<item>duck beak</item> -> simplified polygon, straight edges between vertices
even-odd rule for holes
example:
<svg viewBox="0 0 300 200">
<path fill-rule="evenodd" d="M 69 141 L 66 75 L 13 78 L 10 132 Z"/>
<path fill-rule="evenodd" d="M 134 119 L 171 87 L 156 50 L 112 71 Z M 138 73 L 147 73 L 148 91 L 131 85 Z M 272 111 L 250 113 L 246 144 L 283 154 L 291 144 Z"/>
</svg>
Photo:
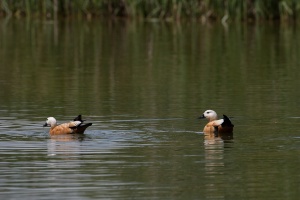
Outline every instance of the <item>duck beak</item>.
<svg viewBox="0 0 300 200">
<path fill-rule="evenodd" d="M 43 127 L 47 127 L 48 125 L 46 122 L 43 126 Z"/>
<path fill-rule="evenodd" d="M 200 117 L 197 118 L 199 119 L 204 119 L 205 117 L 203 113 Z"/>
</svg>

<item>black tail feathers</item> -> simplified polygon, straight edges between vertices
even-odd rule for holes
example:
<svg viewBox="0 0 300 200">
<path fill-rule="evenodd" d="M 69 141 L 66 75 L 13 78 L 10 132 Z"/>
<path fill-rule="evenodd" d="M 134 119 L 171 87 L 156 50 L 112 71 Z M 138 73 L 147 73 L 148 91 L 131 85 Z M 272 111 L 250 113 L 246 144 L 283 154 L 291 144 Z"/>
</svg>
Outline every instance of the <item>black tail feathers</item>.
<svg viewBox="0 0 300 200">
<path fill-rule="evenodd" d="M 234 127 L 234 126 L 231 122 L 229 118 L 225 115 L 223 114 L 224 123 L 223 121 L 222 126 L 222 127 L 226 127 L 224 126 L 229 127 Z"/>
<path fill-rule="evenodd" d="M 92 125 L 92 123 L 82 123 L 86 120 L 83 120 L 81 114 L 80 114 L 73 120 L 76 121 L 80 121 L 81 123 L 74 127 L 70 127 L 74 130 L 74 133 L 82 133 L 86 130 L 85 129 Z"/>
<path fill-rule="evenodd" d="M 80 113 L 73 121 L 79 121 L 84 122 L 86 120 L 82 120 L 82 117 Z"/>
<path fill-rule="evenodd" d="M 92 123 L 87 123 L 85 124 L 80 124 L 79 127 L 85 127 L 86 128 L 92 125 Z"/>
</svg>

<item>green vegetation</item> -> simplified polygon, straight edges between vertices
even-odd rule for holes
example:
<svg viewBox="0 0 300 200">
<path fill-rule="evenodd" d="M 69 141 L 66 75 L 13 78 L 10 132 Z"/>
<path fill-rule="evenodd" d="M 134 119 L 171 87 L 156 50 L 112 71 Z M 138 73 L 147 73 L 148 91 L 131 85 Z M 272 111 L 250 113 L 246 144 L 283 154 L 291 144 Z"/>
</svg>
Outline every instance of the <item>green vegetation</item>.
<svg viewBox="0 0 300 200">
<path fill-rule="evenodd" d="M 153 19 L 174 20 L 191 18 L 205 20 L 238 20 L 242 21 L 255 20 L 271 20 L 275 19 L 286 20 L 296 20 L 300 12 L 300 0 L 0 0 L 0 16 L 31 17 L 42 17 L 50 19 L 58 17 L 85 17 L 90 18 L 100 16 L 121 17 L 132 18 Z"/>
</svg>

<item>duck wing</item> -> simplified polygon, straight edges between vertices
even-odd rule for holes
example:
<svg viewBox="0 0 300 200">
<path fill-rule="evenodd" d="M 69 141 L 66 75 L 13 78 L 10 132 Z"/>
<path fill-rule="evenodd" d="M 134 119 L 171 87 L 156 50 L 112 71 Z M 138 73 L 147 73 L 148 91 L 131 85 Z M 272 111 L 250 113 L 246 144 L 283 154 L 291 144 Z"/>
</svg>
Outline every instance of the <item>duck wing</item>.
<svg viewBox="0 0 300 200">
<path fill-rule="evenodd" d="M 84 122 L 86 120 L 82 120 L 82 115 L 80 113 L 76 118 L 75 117 L 73 121 L 77 121 Z"/>
<path fill-rule="evenodd" d="M 222 124 L 220 125 L 223 127 L 234 127 L 234 126 L 230 120 L 226 115 L 223 115 L 223 120 L 224 120 Z"/>
</svg>

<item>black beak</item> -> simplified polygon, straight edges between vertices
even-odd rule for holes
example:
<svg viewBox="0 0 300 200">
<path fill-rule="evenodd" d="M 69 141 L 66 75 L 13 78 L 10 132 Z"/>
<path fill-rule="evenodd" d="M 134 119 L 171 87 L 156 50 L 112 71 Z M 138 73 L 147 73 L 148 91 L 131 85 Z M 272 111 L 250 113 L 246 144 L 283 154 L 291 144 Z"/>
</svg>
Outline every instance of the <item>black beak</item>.
<svg viewBox="0 0 300 200">
<path fill-rule="evenodd" d="M 205 118 L 204 114 L 199 117 L 196 119 L 204 119 Z"/>
<path fill-rule="evenodd" d="M 48 125 L 46 122 L 43 126 L 43 127 L 47 127 Z"/>
</svg>

